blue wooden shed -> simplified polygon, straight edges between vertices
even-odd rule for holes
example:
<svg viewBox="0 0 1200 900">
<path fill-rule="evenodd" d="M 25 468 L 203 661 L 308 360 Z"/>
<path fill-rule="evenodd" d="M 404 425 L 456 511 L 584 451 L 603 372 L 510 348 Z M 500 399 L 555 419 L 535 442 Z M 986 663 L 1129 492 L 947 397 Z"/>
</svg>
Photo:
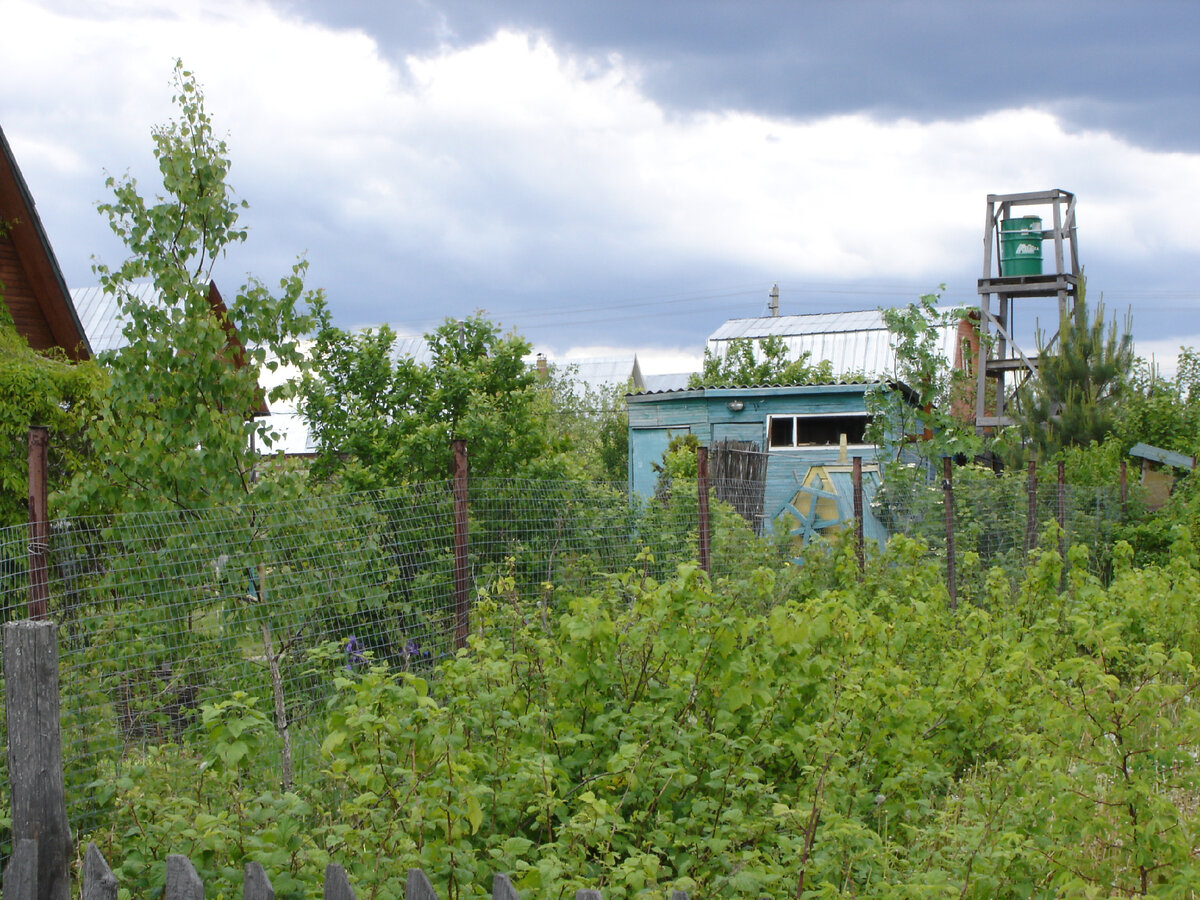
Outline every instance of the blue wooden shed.
<svg viewBox="0 0 1200 900">
<path fill-rule="evenodd" d="M 851 459 L 861 457 L 864 468 L 864 533 L 867 540 L 886 541 L 886 531 L 870 514 L 870 501 L 879 482 L 877 447 L 866 440 L 865 432 L 871 418 L 866 405 L 866 393 L 885 387 L 881 382 L 851 382 L 808 385 L 702 388 L 627 395 L 629 442 L 628 478 L 631 493 L 645 497 L 653 496 L 658 476 L 655 467 L 673 438 L 693 433 L 703 446 L 713 447 L 729 440 L 749 443 L 766 457 L 760 530 L 785 529 L 803 540 L 852 518 Z"/>
</svg>

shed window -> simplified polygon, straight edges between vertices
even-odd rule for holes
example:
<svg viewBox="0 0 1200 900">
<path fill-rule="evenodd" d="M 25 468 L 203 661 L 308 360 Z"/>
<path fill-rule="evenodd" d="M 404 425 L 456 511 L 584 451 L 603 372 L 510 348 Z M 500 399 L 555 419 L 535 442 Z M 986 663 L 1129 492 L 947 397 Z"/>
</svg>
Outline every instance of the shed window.
<svg viewBox="0 0 1200 900">
<path fill-rule="evenodd" d="M 849 444 L 865 444 L 865 431 L 871 419 L 868 415 L 771 415 L 768 420 L 769 444 L 770 449 L 782 449 L 815 446 L 838 445 L 844 433 Z"/>
</svg>

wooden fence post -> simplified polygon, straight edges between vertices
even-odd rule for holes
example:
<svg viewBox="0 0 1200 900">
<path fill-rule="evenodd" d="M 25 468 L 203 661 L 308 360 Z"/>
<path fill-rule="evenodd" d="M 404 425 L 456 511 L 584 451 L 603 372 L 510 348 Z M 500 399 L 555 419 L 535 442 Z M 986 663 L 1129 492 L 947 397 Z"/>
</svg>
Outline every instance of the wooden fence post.
<svg viewBox="0 0 1200 900">
<path fill-rule="evenodd" d="M 462 440 L 453 440 L 453 467 L 454 581 L 455 615 L 454 644 L 456 649 L 466 648 L 470 627 L 469 573 L 468 518 L 468 462 L 466 441 Z"/>
<path fill-rule="evenodd" d="M 3 900 L 28 900 L 37 896 L 38 872 L 38 848 L 36 840 L 24 838 L 16 842 L 11 856 L 3 872 Z"/>
<path fill-rule="evenodd" d="M 699 564 L 705 572 L 711 574 L 710 543 L 710 522 L 708 488 L 708 447 L 700 446 L 697 451 L 698 532 L 699 552 Z"/>
<path fill-rule="evenodd" d="M 1031 457 L 1028 463 L 1027 488 L 1027 511 L 1025 548 L 1026 554 L 1030 553 L 1037 544 L 1037 468 L 1036 461 Z"/>
<path fill-rule="evenodd" d="M 48 582 L 48 568 L 49 534 L 47 496 L 47 466 L 48 428 L 33 425 L 28 431 L 28 451 L 29 587 L 28 617 L 35 619 L 44 618 L 47 614 L 49 593 Z"/>
<path fill-rule="evenodd" d="M 89 843 L 85 855 L 82 878 L 82 900 L 116 900 L 118 893 L 118 883 L 109 866 L 94 843 Z"/>
<path fill-rule="evenodd" d="M 515 889 L 507 875 L 503 874 L 495 874 L 493 878 L 492 900 L 520 900 L 519 894 Z"/>
<path fill-rule="evenodd" d="M 594 889 L 581 889 L 576 891 L 575 900 L 603 900 L 601 891 Z"/>
<path fill-rule="evenodd" d="M 356 900 L 356 896 L 349 883 L 346 871 L 341 865 L 331 863 L 326 866 L 324 881 L 323 900 Z"/>
<path fill-rule="evenodd" d="M 861 576 L 865 568 L 864 532 L 863 515 L 862 457 L 854 456 L 852 463 L 853 510 L 855 525 L 856 549 L 859 571 Z"/>
<path fill-rule="evenodd" d="M 947 557 L 947 584 L 949 596 L 949 603 L 952 610 L 957 608 L 956 576 L 953 491 L 952 461 L 951 457 L 944 457 L 943 462 L 943 471 L 944 511 Z"/>
<path fill-rule="evenodd" d="M 8 622 L 4 627 L 5 706 L 7 719 L 7 745 L 11 799 L 13 842 L 29 839 L 37 841 L 37 900 L 68 900 L 70 887 L 69 869 L 73 847 L 66 813 L 59 718 L 59 688 L 56 625 L 49 620 L 31 621 Z"/>
<path fill-rule="evenodd" d="M 261 864 L 254 862 L 246 862 L 244 869 L 243 892 L 243 900 L 274 900 L 275 893 L 268 877 Z"/>
<path fill-rule="evenodd" d="M 164 895 L 164 900 L 206 900 L 203 884 L 189 859 L 185 856 L 178 854 L 172 854 L 167 856 Z"/>
<path fill-rule="evenodd" d="M 438 900 L 436 893 L 423 870 L 418 868 L 412 868 L 408 870 L 404 896 L 406 900 Z"/>
</svg>

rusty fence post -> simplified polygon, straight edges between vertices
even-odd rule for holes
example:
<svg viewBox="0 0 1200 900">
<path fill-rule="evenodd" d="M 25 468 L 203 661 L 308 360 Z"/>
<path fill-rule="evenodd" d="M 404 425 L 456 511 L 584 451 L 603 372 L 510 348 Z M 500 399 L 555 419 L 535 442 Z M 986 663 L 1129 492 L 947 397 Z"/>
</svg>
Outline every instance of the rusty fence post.
<svg viewBox="0 0 1200 900">
<path fill-rule="evenodd" d="M 1067 574 L 1066 557 L 1069 544 L 1066 529 L 1066 500 L 1065 465 L 1061 460 L 1057 466 L 1057 484 L 1056 511 L 1058 524 L 1060 529 L 1059 544 L 1060 556 L 1063 562 L 1060 583 L 1060 590 L 1066 590 L 1066 578 Z"/>
<path fill-rule="evenodd" d="M 454 643 L 456 650 L 466 647 L 469 632 L 470 603 L 469 597 L 468 496 L 468 461 L 466 441 L 454 440 L 452 444 L 453 452 L 453 513 L 454 535 L 454 569 L 453 573 L 455 614 Z"/>
<path fill-rule="evenodd" d="M 47 470 L 48 428 L 34 425 L 28 431 L 28 500 L 29 534 L 28 556 L 29 568 L 29 587 L 28 618 L 40 619 L 47 617 L 49 595 L 48 572 L 49 532 L 47 494 Z"/>
<path fill-rule="evenodd" d="M 1127 513 L 1127 462 L 1123 459 L 1120 464 L 1119 492 L 1120 504 L 1120 519 L 1124 523 Z"/>
<path fill-rule="evenodd" d="M 709 488 L 708 471 L 708 448 L 700 445 L 697 449 L 697 470 L 699 562 L 702 569 L 707 573 L 711 574 L 710 542 L 710 517 L 708 492 Z"/>
<path fill-rule="evenodd" d="M 1028 491 L 1025 548 L 1027 556 L 1037 544 L 1037 467 L 1035 459 L 1031 457 L 1028 463 L 1027 490 Z"/>
<path fill-rule="evenodd" d="M 956 569 L 954 540 L 955 536 L 952 461 L 951 457 L 944 457 L 943 462 L 943 475 L 944 509 L 946 548 L 947 582 L 950 606 L 952 610 L 957 608 Z"/>
<path fill-rule="evenodd" d="M 857 456 L 852 459 L 853 511 L 855 526 L 856 549 L 859 571 L 861 576 L 865 568 L 864 530 L 863 511 L 862 458 Z"/>
</svg>

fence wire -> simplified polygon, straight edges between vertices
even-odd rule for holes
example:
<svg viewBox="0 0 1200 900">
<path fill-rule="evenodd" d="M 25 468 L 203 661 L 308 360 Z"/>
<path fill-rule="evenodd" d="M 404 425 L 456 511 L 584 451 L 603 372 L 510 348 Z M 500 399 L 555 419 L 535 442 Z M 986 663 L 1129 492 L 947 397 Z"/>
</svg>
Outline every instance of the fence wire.
<svg viewBox="0 0 1200 900">
<path fill-rule="evenodd" d="M 96 826 L 97 791 L 119 773 L 130 749 L 169 742 L 198 741 L 197 710 L 238 690 L 283 707 L 298 781 L 317 771 L 320 723 L 332 670 L 377 662 L 408 671 L 428 668 L 455 649 L 455 573 L 453 489 L 449 481 L 354 494 L 318 494 L 294 501 L 54 521 L 49 538 L 50 615 L 58 622 L 65 772 L 70 815 L 78 833 Z M 469 596 L 554 608 L 607 575 L 633 569 L 660 579 L 697 557 L 698 524 L 696 482 L 661 482 L 655 498 L 641 502 L 613 484 L 474 479 L 469 486 Z M 957 552 L 974 551 L 988 564 L 1020 565 L 1029 546 L 1028 493 L 1017 479 L 975 478 L 954 485 Z M 714 541 L 714 576 L 747 566 L 747 540 L 787 557 L 800 550 L 763 519 L 763 480 L 723 476 L 713 481 L 714 520 L 726 533 L 741 528 L 741 537 Z M 933 554 L 945 554 L 943 494 L 937 483 L 881 487 L 868 507 L 889 531 L 924 539 Z M 1062 504 L 1068 535 L 1102 555 L 1122 512 L 1114 490 L 1069 489 Z M 27 527 L 0 529 L 0 612 L 6 621 L 24 616 L 29 588 Z M 1058 488 L 1039 488 L 1034 520 L 1041 526 L 1059 516 Z"/>
</svg>

